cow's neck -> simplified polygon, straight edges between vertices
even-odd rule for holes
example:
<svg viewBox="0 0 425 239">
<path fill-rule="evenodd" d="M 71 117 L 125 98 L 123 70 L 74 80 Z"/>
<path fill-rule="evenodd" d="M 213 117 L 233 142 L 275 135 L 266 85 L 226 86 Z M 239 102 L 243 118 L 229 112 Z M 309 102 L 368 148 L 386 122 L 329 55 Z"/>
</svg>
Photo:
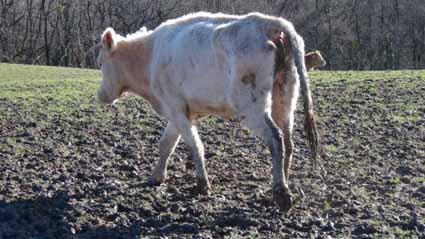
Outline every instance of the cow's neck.
<svg viewBox="0 0 425 239">
<path fill-rule="evenodd" d="M 124 83 L 126 88 L 131 92 L 141 96 L 148 100 L 152 105 L 154 109 L 158 111 L 158 100 L 153 95 L 150 90 L 150 77 L 149 66 L 152 53 L 153 49 L 153 42 L 151 36 L 147 36 L 142 40 L 137 41 L 125 42 L 121 43 L 116 52 L 116 57 L 120 60 L 116 61 L 123 65 L 121 69 L 125 69 L 125 74 L 129 74 L 124 77 L 127 80 Z"/>
</svg>

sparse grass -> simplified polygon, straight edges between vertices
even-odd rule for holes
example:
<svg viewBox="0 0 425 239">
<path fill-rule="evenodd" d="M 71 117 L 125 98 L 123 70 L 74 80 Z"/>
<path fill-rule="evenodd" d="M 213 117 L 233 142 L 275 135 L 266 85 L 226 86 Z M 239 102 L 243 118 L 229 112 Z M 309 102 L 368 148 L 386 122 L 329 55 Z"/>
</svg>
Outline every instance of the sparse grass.
<svg viewBox="0 0 425 239">
<path fill-rule="evenodd" d="M 425 70 L 401 70 L 397 71 L 314 71 L 310 73 L 312 81 L 317 81 L 322 83 L 325 82 L 344 81 L 351 82 L 355 81 L 372 80 L 383 79 L 408 78 L 416 78 L 425 79 Z"/>
<path fill-rule="evenodd" d="M 394 227 L 396 228 L 392 228 L 392 234 L 396 237 L 394 238 L 407 239 L 417 239 L 418 237 L 417 235 L 410 230 L 405 230 L 399 227 Z"/>
</svg>

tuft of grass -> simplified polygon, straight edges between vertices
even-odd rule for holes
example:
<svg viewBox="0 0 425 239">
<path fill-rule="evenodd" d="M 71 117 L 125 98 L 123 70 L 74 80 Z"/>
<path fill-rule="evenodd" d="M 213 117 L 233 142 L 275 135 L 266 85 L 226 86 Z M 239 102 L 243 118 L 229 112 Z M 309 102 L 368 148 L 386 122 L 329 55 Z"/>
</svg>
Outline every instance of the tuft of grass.
<svg viewBox="0 0 425 239">
<path fill-rule="evenodd" d="M 326 145 L 325 148 L 325 152 L 334 153 L 335 153 L 339 150 L 338 149 L 335 145 Z"/>
<path fill-rule="evenodd" d="M 414 181 L 420 184 L 421 184 L 425 183 L 425 177 L 418 177 L 414 179 Z"/>
<path fill-rule="evenodd" d="M 366 188 L 362 186 L 360 186 L 353 189 L 353 191 L 355 196 L 362 199 L 367 199 L 368 197 L 368 192 Z"/>
<path fill-rule="evenodd" d="M 396 176 L 392 178 L 388 181 L 392 184 L 395 185 L 399 185 L 401 182 L 401 178 L 398 176 Z"/>
<path fill-rule="evenodd" d="M 330 203 L 326 200 L 323 202 L 323 208 L 326 212 L 326 210 L 330 210 L 332 207 Z"/>
</svg>

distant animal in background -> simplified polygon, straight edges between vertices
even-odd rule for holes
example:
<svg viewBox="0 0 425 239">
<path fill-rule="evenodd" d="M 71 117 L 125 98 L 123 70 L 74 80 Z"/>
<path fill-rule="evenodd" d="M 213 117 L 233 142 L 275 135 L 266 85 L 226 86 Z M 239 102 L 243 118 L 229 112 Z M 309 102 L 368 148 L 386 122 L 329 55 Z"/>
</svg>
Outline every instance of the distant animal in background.
<svg viewBox="0 0 425 239">
<path fill-rule="evenodd" d="M 327 64 L 325 60 L 322 56 L 320 52 L 320 51 L 315 50 L 317 51 L 310 52 L 305 55 L 305 63 L 308 71 L 309 70 L 314 70 L 315 68 L 327 66 L 325 65 Z"/>
</svg>

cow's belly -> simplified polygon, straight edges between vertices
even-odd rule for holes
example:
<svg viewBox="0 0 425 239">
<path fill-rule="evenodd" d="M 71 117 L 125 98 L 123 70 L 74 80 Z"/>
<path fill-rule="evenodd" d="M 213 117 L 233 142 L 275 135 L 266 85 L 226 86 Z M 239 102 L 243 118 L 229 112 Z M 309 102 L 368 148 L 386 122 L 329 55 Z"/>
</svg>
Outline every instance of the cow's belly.
<svg viewBox="0 0 425 239">
<path fill-rule="evenodd" d="M 209 115 L 216 115 L 221 116 L 227 119 L 229 119 L 233 117 L 235 113 L 230 105 L 225 103 L 220 104 L 220 103 L 208 101 L 205 101 L 205 99 L 192 99 L 187 102 L 188 106 L 187 110 L 188 116 L 191 119 L 196 119 Z"/>
<path fill-rule="evenodd" d="M 207 115 L 219 115 L 228 118 L 233 116 L 233 110 L 229 98 L 230 87 L 229 72 L 231 66 L 227 65 L 228 60 L 217 51 L 212 43 L 213 31 L 213 27 L 207 24 L 202 23 L 193 26 L 176 34 L 166 47 L 168 50 L 161 49 L 164 55 L 170 56 L 162 59 L 171 59 L 166 69 L 169 73 L 172 83 L 164 87 L 171 87 L 170 91 L 174 92 L 179 97 L 183 97 L 188 109 L 187 109 L 192 118 L 197 118 L 196 115 L 202 116 Z"/>
<path fill-rule="evenodd" d="M 190 114 L 195 115 L 218 115 L 227 118 L 233 117 L 234 111 L 229 101 L 228 93 L 230 90 L 230 82 L 223 73 L 223 70 L 218 67 L 214 68 L 210 66 L 209 70 L 204 71 L 204 74 L 198 74 L 194 71 L 188 82 L 184 85 L 183 90 Z M 191 118 L 197 118 L 196 116 Z"/>
</svg>

